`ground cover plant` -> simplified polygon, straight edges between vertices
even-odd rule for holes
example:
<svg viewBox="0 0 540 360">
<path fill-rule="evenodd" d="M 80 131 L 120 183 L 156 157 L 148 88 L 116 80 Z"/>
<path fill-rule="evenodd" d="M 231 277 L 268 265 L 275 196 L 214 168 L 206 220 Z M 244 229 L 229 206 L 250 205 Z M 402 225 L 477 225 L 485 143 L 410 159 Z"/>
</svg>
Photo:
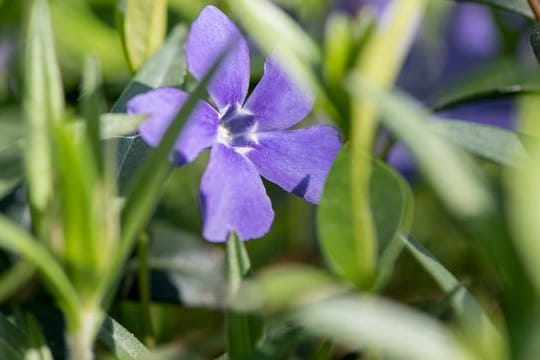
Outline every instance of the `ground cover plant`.
<svg viewBox="0 0 540 360">
<path fill-rule="evenodd" d="M 536 359 L 540 350 L 540 123 L 540 4 L 533 0 L 315 0 L 303 1 L 263 0 L 0 0 L 0 359 Z"/>
</svg>

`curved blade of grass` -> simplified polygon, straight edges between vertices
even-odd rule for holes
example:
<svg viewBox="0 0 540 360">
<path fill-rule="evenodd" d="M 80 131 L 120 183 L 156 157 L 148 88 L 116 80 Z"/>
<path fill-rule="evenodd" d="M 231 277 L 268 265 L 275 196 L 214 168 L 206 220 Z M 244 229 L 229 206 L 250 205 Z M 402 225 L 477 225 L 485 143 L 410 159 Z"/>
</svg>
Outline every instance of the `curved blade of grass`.
<svg viewBox="0 0 540 360">
<path fill-rule="evenodd" d="M 36 266 L 45 279 L 50 285 L 56 296 L 65 309 L 68 320 L 76 319 L 79 311 L 79 302 L 78 295 L 64 272 L 58 263 L 44 246 L 6 218 L 0 216 L 0 247 L 18 254 Z M 68 324 L 72 326 L 77 324 Z"/>
<path fill-rule="evenodd" d="M 540 71 L 530 69 L 526 69 L 516 61 L 511 59 L 503 59 L 488 64 L 468 74 L 459 80 L 454 82 L 434 96 L 430 107 L 436 111 L 440 111 L 461 104 L 481 100 L 506 96 L 540 92 Z"/>
<path fill-rule="evenodd" d="M 150 356 L 150 351 L 130 332 L 117 322 L 111 316 L 105 316 L 104 322 L 98 334 L 98 337 L 119 360 L 135 360 L 146 359 Z"/>
<path fill-rule="evenodd" d="M 410 236 L 401 233 L 398 236 L 415 258 L 428 274 L 430 274 L 445 293 L 451 296 L 450 302 L 464 330 L 468 334 L 468 338 L 476 340 L 475 342 L 478 346 L 491 353 L 490 359 L 504 358 L 503 340 L 499 332 L 481 306 L 465 287 L 441 264 L 437 260 L 433 255 L 418 242 Z"/>
<path fill-rule="evenodd" d="M 14 266 L 4 273 L 2 275 L 0 278 L 0 303 L 4 303 L 4 301 L 27 284 L 30 279 L 31 279 L 35 272 L 35 267 L 27 260 L 21 260 L 14 265 Z"/>
</svg>

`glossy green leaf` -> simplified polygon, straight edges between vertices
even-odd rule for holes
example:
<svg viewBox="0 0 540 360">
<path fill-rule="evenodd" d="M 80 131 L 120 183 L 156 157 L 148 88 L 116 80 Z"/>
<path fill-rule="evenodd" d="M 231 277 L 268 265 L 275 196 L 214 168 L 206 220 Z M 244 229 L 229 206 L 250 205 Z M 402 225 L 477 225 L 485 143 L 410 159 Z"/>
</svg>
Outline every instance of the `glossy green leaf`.
<svg viewBox="0 0 540 360">
<path fill-rule="evenodd" d="M 26 170 L 28 174 L 28 180 L 29 194 L 32 205 L 39 210 L 44 210 L 52 194 L 52 186 L 51 152 L 49 134 L 51 124 L 62 120 L 64 108 L 64 98 L 61 79 L 56 57 L 48 5 L 48 0 L 33 0 L 30 10 L 30 16 L 27 34 L 27 46 L 25 54 L 25 85 L 24 108 L 29 130 L 28 144 L 26 156 Z"/>
<path fill-rule="evenodd" d="M 151 58 L 147 61 L 124 90 L 121 95 L 112 108 L 112 113 L 121 113 L 125 112 L 125 106 L 128 100 L 136 95 L 157 87 L 168 86 L 173 86 L 178 87 L 183 83 L 186 72 L 186 67 L 184 51 L 184 46 L 186 31 L 184 27 L 179 26 L 174 29 L 166 42 L 160 50 Z M 120 193 L 125 193 L 134 178 L 150 148 L 141 140 L 139 136 L 134 136 L 128 138 L 120 139 L 119 143 L 118 166 L 118 177 Z"/>
<path fill-rule="evenodd" d="M 467 333 L 470 341 L 477 346 L 490 355 L 485 358 L 496 359 L 503 359 L 505 350 L 503 340 L 499 332 L 481 306 L 467 289 L 441 264 L 437 260 L 433 255 L 418 242 L 411 237 L 400 233 L 399 238 L 423 268 L 437 283 L 446 294 L 450 296 L 450 302 L 465 333 Z"/>
<path fill-rule="evenodd" d="M 526 0 L 454 0 L 457 2 L 472 2 L 479 3 L 506 10 L 513 12 L 532 18 L 534 18 L 534 15 L 531 10 Z"/>
<path fill-rule="evenodd" d="M 353 232 L 352 201 L 350 168 L 351 158 L 349 149 L 346 145 L 339 153 L 330 172 L 317 214 L 317 227 L 322 250 L 325 257 L 331 268 L 341 276 L 350 281 L 357 282 L 361 268 L 358 263 L 361 258 L 355 245 Z M 407 184 L 396 172 L 379 161 L 372 161 L 373 169 L 370 185 L 370 197 L 371 211 L 375 224 L 380 250 L 384 251 L 399 229 L 407 229 L 412 219 L 412 197 Z"/>
<path fill-rule="evenodd" d="M 245 358 L 255 350 L 258 341 L 262 334 L 262 327 L 259 319 L 252 315 L 229 309 L 226 314 L 226 323 L 228 347 L 228 354 L 230 359 L 240 359 Z M 227 272 L 228 296 L 232 298 L 236 295 L 240 288 L 242 281 L 251 273 L 251 266 L 247 251 L 243 242 L 235 233 L 231 233 L 227 242 Z"/>
<path fill-rule="evenodd" d="M 516 132 L 511 131 L 493 126 L 473 123 L 464 121 L 454 120 L 446 120 L 442 121 L 436 121 L 429 123 L 429 128 L 435 133 L 470 152 L 500 164 L 510 166 L 515 166 L 527 157 L 527 152 L 523 141 Z"/>
<path fill-rule="evenodd" d="M 149 350 L 130 332 L 112 318 L 108 316 L 106 316 L 103 324 L 99 332 L 98 337 L 116 357 L 118 360 L 135 360 L 148 359 L 150 354 Z"/>
<path fill-rule="evenodd" d="M 467 355 L 454 338 L 451 332 L 436 321 L 424 314 L 381 298 L 367 297 L 354 297 L 350 296 L 326 300 L 304 306 L 298 309 L 293 315 L 300 325 L 312 334 L 337 341 L 352 350 L 363 349 L 373 349 L 392 358 L 418 360 L 444 360 L 465 359 Z"/>
<path fill-rule="evenodd" d="M 148 60 L 161 45 L 163 41 L 166 29 L 167 15 L 167 0 L 124 0 L 124 17 L 122 22 L 123 28 L 123 36 L 124 46 L 131 69 L 135 72 Z"/>
<path fill-rule="evenodd" d="M 359 92 L 377 106 L 381 114 L 383 123 L 388 128 L 408 147 L 417 161 L 421 170 L 448 208 L 457 215 L 465 217 L 474 217 L 492 209 L 494 200 L 485 183 L 470 159 L 463 153 L 459 151 L 429 129 L 426 124 L 430 114 L 413 100 L 396 91 L 390 92 L 382 91 L 371 86 L 362 85 L 352 90 Z M 356 85 L 363 84 L 359 78 Z"/>
</svg>

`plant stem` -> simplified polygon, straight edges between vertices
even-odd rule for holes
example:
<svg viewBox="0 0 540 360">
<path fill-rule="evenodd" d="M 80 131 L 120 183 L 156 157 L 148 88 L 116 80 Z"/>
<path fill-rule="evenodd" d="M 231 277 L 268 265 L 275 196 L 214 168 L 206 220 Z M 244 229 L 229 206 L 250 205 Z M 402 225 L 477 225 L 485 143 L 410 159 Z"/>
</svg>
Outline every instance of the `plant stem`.
<svg viewBox="0 0 540 360">
<path fill-rule="evenodd" d="M 95 310 L 87 311 L 82 310 L 80 314 L 79 321 L 76 329 L 69 332 L 67 338 L 67 345 L 70 359 L 75 360 L 94 360 L 93 345 L 96 334 L 97 326 L 101 324 L 101 320 L 102 318 L 100 312 Z"/>
<path fill-rule="evenodd" d="M 155 343 L 155 339 L 152 322 L 150 287 L 150 280 L 148 264 L 148 245 L 149 239 L 147 234 L 143 233 L 139 238 L 138 245 L 138 281 L 141 304 L 141 308 L 143 316 L 143 327 L 144 337 L 143 337 L 145 345 L 149 347 L 153 347 Z"/>
</svg>

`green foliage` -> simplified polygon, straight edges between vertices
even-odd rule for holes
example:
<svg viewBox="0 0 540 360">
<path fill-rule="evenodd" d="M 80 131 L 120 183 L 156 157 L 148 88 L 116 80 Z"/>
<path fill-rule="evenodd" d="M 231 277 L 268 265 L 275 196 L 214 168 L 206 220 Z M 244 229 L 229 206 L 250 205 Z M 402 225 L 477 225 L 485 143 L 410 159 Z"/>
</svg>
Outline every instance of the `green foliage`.
<svg viewBox="0 0 540 360">
<path fill-rule="evenodd" d="M 504 39 L 500 57 L 432 92 L 425 106 L 393 88 L 423 16 L 430 18 L 423 25 L 432 43 L 442 44 L 446 35 L 435 31 L 453 2 L 393 1 L 382 21 L 364 9 L 357 17 L 335 12 L 333 2 L 311 1 L 312 8 L 300 1 L 236 0 L 221 2 L 263 54 L 274 54 L 288 73 L 317 98 L 314 112 L 306 122 L 334 121 L 340 127 L 345 145 L 334 162 L 319 206 L 314 210 L 280 194 L 277 187 L 268 186 L 277 218 L 272 231 L 247 249 L 233 231 L 225 246 L 203 243 L 191 219 L 200 219 L 194 193 L 205 158 L 172 174 L 169 154 L 198 100 L 208 97 L 205 88 L 219 66 L 219 59 L 200 83 L 188 76 L 184 48 L 189 24 L 209 1 L 122 0 L 58 1 L 0 2 L 0 60 L 4 55 L 4 38 L 23 45 L 21 83 L 13 74 L 17 56 L 0 66 L 0 158 L 0 358 L 50 360 L 63 343 L 70 358 L 166 359 L 191 358 L 272 359 L 291 358 L 340 359 L 347 357 L 418 359 L 534 359 L 538 351 L 539 246 L 540 162 L 539 92 L 540 74 L 514 54 L 521 30 L 493 11 L 498 36 Z M 125 115 L 126 103 L 136 95 L 161 86 L 179 87 L 191 94 L 156 149 L 150 149 L 136 132 L 146 116 Z M 455 119 L 430 121 L 438 112 L 469 103 L 511 95 L 520 106 L 520 121 L 514 131 Z M 387 164 L 388 153 L 396 141 L 404 144 L 413 155 L 421 176 L 406 179 Z M 533 18 L 527 0 L 472 0 Z M 259 79 L 264 58 L 253 50 L 253 85 Z M 427 79 L 439 52 L 430 46 L 424 70 Z M 534 52 L 539 51 L 537 27 L 530 41 Z M 39 315 L 40 311 L 63 315 L 53 321 Z M 50 332 L 65 338 L 59 346 Z M 138 239 L 137 258 L 130 259 Z"/>
</svg>

